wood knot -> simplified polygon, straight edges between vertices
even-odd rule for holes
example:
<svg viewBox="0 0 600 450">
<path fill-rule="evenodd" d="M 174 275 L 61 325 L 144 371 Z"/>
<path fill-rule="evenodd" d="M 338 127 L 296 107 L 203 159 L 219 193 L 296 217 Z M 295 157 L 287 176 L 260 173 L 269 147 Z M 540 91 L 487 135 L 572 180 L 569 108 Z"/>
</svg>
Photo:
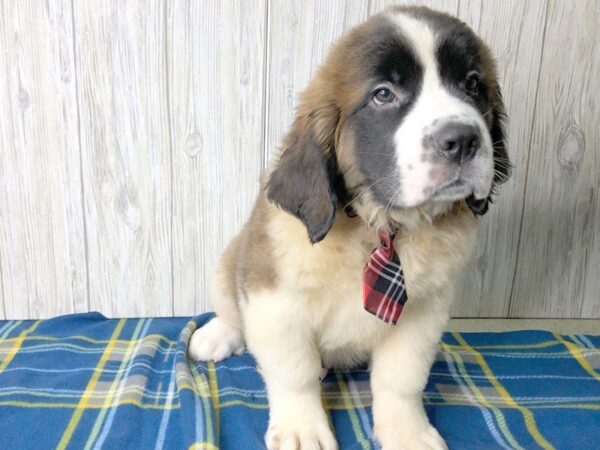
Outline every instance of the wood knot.
<svg viewBox="0 0 600 450">
<path fill-rule="evenodd" d="M 557 157 L 560 164 L 566 171 L 577 173 L 585 152 L 585 137 L 583 132 L 579 126 L 573 123 L 562 129 L 558 139 Z"/>
<path fill-rule="evenodd" d="M 203 140 L 201 135 L 196 132 L 191 132 L 187 137 L 185 145 L 185 152 L 189 157 L 194 158 L 201 152 L 203 144 Z"/>
<path fill-rule="evenodd" d="M 26 90 L 21 87 L 20 86 L 17 96 L 17 101 L 19 109 L 23 111 L 30 107 L 31 102 L 31 98 L 29 94 Z"/>
</svg>

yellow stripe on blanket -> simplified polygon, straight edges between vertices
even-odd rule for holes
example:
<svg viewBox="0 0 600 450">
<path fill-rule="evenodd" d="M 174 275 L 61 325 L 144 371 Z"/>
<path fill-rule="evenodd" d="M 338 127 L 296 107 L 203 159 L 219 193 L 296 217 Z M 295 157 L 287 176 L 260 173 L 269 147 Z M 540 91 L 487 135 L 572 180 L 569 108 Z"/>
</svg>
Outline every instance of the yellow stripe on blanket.
<svg viewBox="0 0 600 450">
<path fill-rule="evenodd" d="M 15 341 L 10 351 L 7 355 L 5 359 L 0 363 L 0 373 L 4 370 L 13 359 L 22 345 L 27 335 L 32 332 L 40 325 L 41 321 L 38 320 L 31 326 L 27 329 L 23 331 Z"/>
<path fill-rule="evenodd" d="M 96 386 L 108 359 L 109 359 L 118 337 L 122 331 L 127 321 L 126 319 L 120 319 L 117 324 L 105 349 L 93 375 L 90 380 L 81 399 L 62 436 L 57 447 L 57 450 L 64 450 L 69 442 L 79 422 L 84 411 L 87 407 L 90 395 L 94 390 Z"/>
<path fill-rule="evenodd" d="M 125 375 L 124 370 L 127 365 L 131 363 L 131 356 L 135 348 L 136 349 L 143 340 L 137 340 L 147 319 L 139 319 L 133 333 L 132 338 L 129 342 L 125 351 L 124 357 L 122 359 L 117 372 L 108 390 L 104 395 L 104 401 L 100 411 L 96 419 L 93 427 L 88 437 L 84 450 L 89 450 L 96 440 L 109 410 L 114 407 L 113 404 L 114 399 L 117 393 L 117 388 L 120 386 L 122 378 Z"/>
<path fill-rule="evenodd" d="M 552 334 L 566 347 L 576 360 L 586 372 L 599 381 L 600 381 L 600 375 L 589 363 L 582 354 L 580 348 L 574 344 L 565 340 L 561 335 L 557 333 Z"/>
<path fill-rule="evenodd" d="M 335 373 L 342 396 L 344 407 L 348 411 L 352 426 L 353 431 L 356 439 L 363 449 L 368 450 L 370 449 L 370 445 L 362 432 L 359 419 L 356 413 L 352 398 L 349 392 L 347 385 L 344 380 L 343 376 L 338 370 Z"/>
<path fill-rule="evenodd" d="M 209 442 L 204 442 L 200 443 L 195 443 L 191 445 L 188 449 L 189 450 L 219 450 L 219 447 Z"/>
<path fill-rule="evenodd" d="M 221 435 L 220 434 L 220 412 L 218 384 L 216 369 L 214 361 L 210 361 L 207 363 L 209 378 L 209 383 L 214 412 L 215 416 L 215 427 L 217 436 Z"/>
<path fill-rule="evenodd" d="M 492 384 L 496 390 L 505 400 L 508 405 L 519 410 L 523 416 L 526 427 L 533 438 L 542 448 L 549 450 L 554 448 L 541 434 L 538 428 L 534 417 L 531 411 L 515 402 L 512 398 L 507 390 L 501 384 L 497 379 L 489 366 L 481 354 L 470 346 L 466 340 L 462 337 L 460 333 L 454 332 L 452 334 L 458 342 L 471 352 L 482 369 L 488 380 Z"/>
<path fill-rule="evenodd" d="M 524 450 L 510 430 L 502 409 L 494 405 L 494 403 L 488 400 L 473 380 L 469 374 L 462 357 L 458 351 L 450 349 L 447 344 L 441 342 L 441 347 L 446 354 L 455 361 L 460 375 L 474 396 L 478 403 L 491 410 L 495 417 L 498 425 L 498 427 L 503 436 L 513 449 L 520 450 Z M 463 349 L 465 346 L 454 346 L 458 349 Z M 443 405 L 446 403 L 442 403 L 438 405 Z"/>
</svg>

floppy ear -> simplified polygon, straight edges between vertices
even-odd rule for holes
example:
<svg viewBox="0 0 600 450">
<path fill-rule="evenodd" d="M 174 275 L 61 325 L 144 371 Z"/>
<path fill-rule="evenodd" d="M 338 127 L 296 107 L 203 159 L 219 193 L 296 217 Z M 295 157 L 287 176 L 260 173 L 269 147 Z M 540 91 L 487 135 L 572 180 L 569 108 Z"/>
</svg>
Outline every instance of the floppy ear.
<svg viewBox="0 0 600 450">
<path fill-rule="evenodd" d="M 334 219 L 337 201 L 334 184 L 337 171 L 334 150 L 334 135 L 338 117 L 337 109 L 331 106 L 309 107 L 310 101 L 305 101 L 301 107 L 292 129 L 286 138 L 282 154 L 267 182 L 266 190 L 268 199 L 303 222 L 307 229 L 310 242 L 314 244 L 322 240 L 330 229 Z"/>
<path fill-rule="evenodd" d="M 512 170 L 512 165 L 510 162 L 506 148 L 506 135 L 505 128 L 507 118 L 500 87 L 496 87 L 496 98 L 494 101 L 492 111 L 492 121 L 490 127 L 490 133 L 493 149 L 494 171 L 494 175 L 492 187 L 490 195 L 487 199 L 477 200 L 471 195 L 467 200 L 467 205 L 475 215 L 483 215 L 488 211 L 489 203 L 493 203 L 493 197 L 497 192 L 497 186 L 507 181 L 510 177 Z"/>
</svg>

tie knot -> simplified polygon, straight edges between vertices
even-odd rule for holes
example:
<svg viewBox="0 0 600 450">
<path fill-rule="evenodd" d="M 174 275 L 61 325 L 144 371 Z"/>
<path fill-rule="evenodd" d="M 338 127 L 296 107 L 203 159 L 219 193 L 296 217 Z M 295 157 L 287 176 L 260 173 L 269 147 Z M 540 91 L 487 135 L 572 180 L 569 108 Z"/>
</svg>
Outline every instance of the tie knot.
<svg viewBox="0 0 600 450">
<path fill-rule="evenodd" d="M 380 241 L 380 245 L 387 248 L 392 248 L 393 246 L 393 242 L 395 237 L 395 233 L 392 234 L 380 229 L 378 233 Z"/>
</svg>

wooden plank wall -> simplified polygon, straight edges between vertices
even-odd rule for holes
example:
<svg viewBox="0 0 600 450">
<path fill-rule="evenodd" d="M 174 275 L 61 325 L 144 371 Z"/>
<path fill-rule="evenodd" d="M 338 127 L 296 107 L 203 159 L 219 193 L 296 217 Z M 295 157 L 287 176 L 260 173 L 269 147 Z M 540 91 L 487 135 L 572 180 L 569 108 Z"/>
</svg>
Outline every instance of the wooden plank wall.
<svg viewBox="0 0 600 450">
<path fill-rule="evenodd" d="M 258 180 L 292 120 L 298 92 L 306 86 L 332 41 L 346 29 L 397 1 L 375 0 L 166 0 L 0 1 L 0 318 L 35 318 L 96 309 L 109 316 L 188 315 L 210 309 L 206 282 L 221 250 L 246 220 L 258 189 Z M 456 317 L 535 317 L 600 318 L 600 25 L 600 3 L 596 0 L 510 0 L 499 2 L 476 0 L 431 0 L 418 2 L 460 16 L 489 43 L 495 52 L 510 120 L 510 154 L 517 168 L 488 216 L 483 219 L 478 248 L 466 272 L 453 312 Z"/>
</svg>

